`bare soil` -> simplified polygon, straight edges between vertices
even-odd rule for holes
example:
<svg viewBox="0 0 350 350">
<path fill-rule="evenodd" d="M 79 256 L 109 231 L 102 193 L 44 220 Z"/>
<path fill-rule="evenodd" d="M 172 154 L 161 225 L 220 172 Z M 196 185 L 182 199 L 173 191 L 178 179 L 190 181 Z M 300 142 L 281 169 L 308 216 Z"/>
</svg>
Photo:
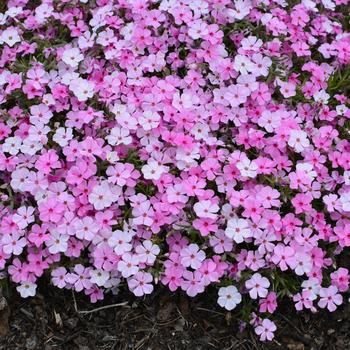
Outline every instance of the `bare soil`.
<svg viewBox="0 0 350 350">
<path fill-rule="evenodd" d="M 34 298 L 23 300 L 15 292 L 7 299 L 8 307 L 3 306 L 0 314 L 0 350 L 51 350 L 55 349 L 66 350 L 100 350 L 105 349 L 130 350 L 196 350 L 215 349 L 226 350 L 233 349 L 246 350 L 250 349 L 271 350 L 312 350 L 350 350 L 350 305 L 345 305 L 334 313 L 321 312 L 313 314 L 307 312 L 296 313 L 292 304 L 286 303 L 278 311 L 275 316 L 278 328 L 274 342 L 261 344 L 249 326 L 241 330 L 234 315 L 217 306 L 215 295 L 210 293 L 191 299 L 180 293 L 171 294 L 160 288 L 152 295 L 143 299 L 134 298 L 129 294 L 110 297 L 98 304 L 90 304 L 83 295 L 75 295 L 68 291 L 60 291 L 55 288 L 39 288 L 39 294 Z M 120 303 L 124 305 L 112 306 Z"/>
</svg>

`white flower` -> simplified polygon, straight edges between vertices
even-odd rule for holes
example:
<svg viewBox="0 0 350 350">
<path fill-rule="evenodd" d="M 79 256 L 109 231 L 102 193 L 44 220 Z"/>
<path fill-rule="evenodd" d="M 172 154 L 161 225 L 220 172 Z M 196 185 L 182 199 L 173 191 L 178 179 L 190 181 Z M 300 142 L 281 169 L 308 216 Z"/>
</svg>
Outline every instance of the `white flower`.
<svg viewBox="0 0 350 350">
<path fill-rule="evenodd" d="M 5 15 L 10 16 L 8 17 L 14 18 L 18 15 L 22 13 L 23 13 L 23 7 L 19 6 L 12 6 L 10 7 L 9 7 L 7 11 L 6 10 Z"/>
<path fill-rule="evenodd" d="M 348 111 L 348 107 L 346 105 L 342 104 L 337 106 L 336 105 L 336 110 L 338 115 L 343 115 Z"/>
<path fill-rule="evenodd" d="M 230 286 L 226 287 L 222 287 L 219 289 L 218 296 L 219 294 L 218 303 L 219 305 L 230 311 L 234 309 L 242 300 L 242 297 L 235 286 Z"/>
<path fill-rule="evenodd" d="M 241 243 L 245 240 L 243 239 L 246 238 L 251 237 L 251 229 L 250 229 L 248 221 L 244 219 L 233 218 L 229 220 L 228 219 L 227 227 L 225 231 L 225 235 L 229 238 L 233 239 L 236 243 Z"/>
<path fill-rule="evenodd" d="M 10 74 L 11 76 L 11 74 L 8 70 L 4 70 L 1 74 L 0 72 L 0 86 L 4 86 L 8 81 L 9 77 Z"/>
<path fill-rule="evenodd" d="M 195 16 L 197 19 L 197 15 L 204 15 L 209 13 L 208 4 L 208 3 L 202 0 L 197 0 L 195 1 L 189 2 L 188 5 L 194 12 L 196 16 Z"/>
<path fill-rule="evenodd" d="M 65 71 L 67 72 L 62 72 L 61 83 L 65 85 L 69 85 L 75 81 L 75 80 L 79 79 L 79 74 L 77 72 L 71 71 Z M 71 67 L 68 68 L 72 69 Z M 67 65 L 66 67 L 68 67 Z"/>
<path fill-rule="evenodd" d="M 113 202 L 117 200 L 119 196 L 117 194 L 113 194 L 113 193 L 107 181 L 103 181 L 100 185 L 96 185 L 93 189 L 88 198 L 89 198 L 89 202 L 93 205 L 96 210 L 101 210 L 110 206 Z"/>
<path fill-rule="evenodd" d="M 156 259 L 156 256 L 160 253 L 160 249 L 158 245 L 154 244 L 149 240 L 145 240 L 142 244 L 138 245 L 135 249 L 136 253 L 138 254 L 139 260 L 141 263 L 145 263 L 149 265 L 153 265 Z"/>
<path fill-rule="evenodd" d="M 97 284 L 95 285 L 102 287 L 102 285 L 103 287 L 110 277 L 110 273 L 104 270 L 98 269 L 94 270 L 90 270 L 90 280 L 91 282 Z"/>
<path fill-rule="evenodd" d="M 281 125 L 281 116 L 279 112 L 271 112 L 267 110 L 264 110 L 258 120 L 258 125 L 265 128 L 267 132 L 272 132 Z"/>
<path fill-rule="evenodd" d="M 209 126 L 206 125 L 202 123 L 197 123 L 191 130 L 191 132 L 194 136 L 196 140 L 206 139 L 210 130 Z"/>
<path fill-rule="evenodd" d="M 74 68 L 76 68 L 79 64 L 84 58 L 83 54 L 81 54 L 80 50 L 77 48 L 71 48 L 66 50 L 65 50 L 62 56 L 62 60 L 68 65 Z"/>
<path fill-rule="evenodd" d="M 348 170 L 346 172 L 345 170 L 343 176 L 345 184 L 346 185 L 350 185 L 350 171 Z"/>
<path fill-rule="evenodd" d="M 53 141 L 54 141 L 62 147 L 63 147 L 67 146 L 69 142 L 73 137 L 73 133 L 71 128 L 67 128 L 61 127 L 57 129 L 53 137 Z"/>
<path fill-rule="evenodd" d="M 125 116 L 129 117 L 130 115 L 127 109 L 127 106 L 123 104 L 118 103 L 114 104 L 110 111 L 116 116 L 116 120 L 120 117 L 125 115 Z"/>
<path fill-rule="evenodd" d="M 121 255 L 132 250 L 132 245 L 130 244 L 131 240 L 132 242 L 133 234 L 129 232 L 125 232 L 120 230 L 117 230 L 112 233 L 112 235 L 108 240 L 108 245 L 113 249 L 116 254 Z"/>
<path fill-rule="evenodd" d="M 46 240 L 46 245 L 48 249 L 51 254 L 54 254 L 62 252 L 66 252 L 68 245 L 69 235 L 63 234 L 62 236 L 58 231 L 54 230 L 51 233 L 50 237 L 47 242 Z"/>
<path fill-rule="evenodd" d="M 206 218 L 215 219 L 217 218 L 217 214 L 216 214 L 219 210 L 220 209 L 218 205 L 214 203 L 213 203 L 209 200 L 205 200 L 195 203 L 193 208 L 197 216 L 202 218 Z"/>
<path fill-rule="evenodd" d="M 291 265 L 292 268 L 298 276 L 309 273 L 312 269 L 313 263 L 311 258 L 308 254 L 302 253 L 295 253 L 295 258 L 292 264 Z"/>
<path fill-rule="evenodd" d="M 145 179 L 154 180 L 158 180 L 165 171 L 166 171 L 164 167 L 155 160 L 152 158 L 150 158 L 147 163 L 147 164 L 142 167 L 141 170 L 143 174 Z"/>
<path fill-rule="evenodd" d="M 240 160 L 236 165 L 239 170 L 241 175 L 245 177 L 255 178 L 257 174 L 257 171 L 258 167 L 255 161 L 251 161 L 247 158 L 243 158 L 245 159 Z"/>
<path fill-rule="evenodd" d="M 79 101 L 85 101 L 94 96 L 94 83 L 90 81 L 80 78 L 71 81 L 69 87 L 71 91 L 72 91 Z"/>
<path fill-rule="evenodd" d="M 252 9 L 252 4 L 250 0 L 237 0 L 234 2 L 236 10 L 231 9 L 227 9 L 227 14 L 233 23 L 234 20 L 241 20 L 249 14 L 251 9 Z"/>
<path fill-rule="evenodd" d="M 4 234 L 1 239 L 2 247 L 3 252 L 7 254 L 19 255 L 22 254 L 23 250 L 26 245 L 26 238 L 22 237 L 21 237 L 23 233 L 17 233 L 15 232 L 11 234 Z"/>
<path fill-rule="evenodd" d="M 5 142 L 2 146 L 2 151 L 5 152 L 6 152 L 12 155 L 17 155 L 21 147 L 22 143 L 22 139 L 18 136 L 14 136 L 12 137 L 8 137 L 5 141 Z"/>
<path fill-rule="evenodd" d="M 316 300 L 319 294 L 321 286 L 319 280 L 316 278 L 311 278 L 302 282 L 301 286 L 303 289 L 304 290 L 310 291 L 309 300 Z"/>
<path fill-rule="evenodd" d="M 156 128 L 159 124 L 160 120 L 160 116 L 157 112 L 149 111 L 145 111 L 139 119 L 139 123 L 142 127 L 143 129 L 147 131 Z"/>
<path fill-rule="evenodd" d="M 114 164 L 120 159 L 117 152 L 113 151 L 111 151 L 107 153 L 106 158 L 109 163 Z"/>
<path fill-rule="evenodd" d="M 74 224 L 75 232 L 76 237 L 82 240 L 92 241 L 96 234 L 99 230 L 99 226 L 91 217 L 87 216 L 81 219 L 77 219 Z"/>
<path fill-rule="evenodd" d="M 23 229 L 27 227 L 29 223 L 35 222 L 34 221 L 34 217 L 33 212 L 34 214 L 34 208 L 30 206 L 28 207 L 23 206 L 19 208 L 18 207 L 16 215 L 14 214 L 12 219 L 17 225 L 20 229 Z"/>
<path fill-rule="evenodd" d="M 289 138 L 288 143 L 289 146 L 295 149 L 295 151 L 299 153 L 303 151 L 305 148 L 309 147 L 310 143 L 307 137 L 307 133 L 301 130 L 291 130 Z"/>
<path fill-rule="evenodd" d="M 35 17 L 39 24 L 45 22 L 46 18 L 50 17 L 52 14 L 54 9 L 53 8 L 53 7 L 45 3 L 43 3 L 35 9 Z"/>
<path fill-rule="evenodd" d="M 348 193 L 343 193 L 340 197 L 340 201 L 342 205 L 342 210 L 347 211 L 345 212 L 350 212 L 350 192 L 346 192 Z"/>
<path fill-rule="evenodd" d="M 329 10 L 334 11 L 335 9 L 336 4 L 333 1 L 329 0 L 321 0 L 322 3 L 325 8 Z"/>
<path fill-rule="evenodd" d="M 208 28 L 207 23 L 203 22 L 205 21 L 198 20 L 194 22 L 189 26 L 189 28 L 188 33 L 191 38 L 195 40 L 199 39 L 208 34 Z"/>
<path fill-rule="evenodd" d="M 248 57 L 241 55 L 236 55 L 235 57 L 233 66 L 236 71 L 241 73 L 242 74 L 246 75 L 247 74 L 254 71 L 255 67 L 255 65 Z"/>
<path fill-rule="evenodd" d="M 249 294 L 252 299 L 257 299 L 259 295 L 259 297 L 264 298 L 266 297 L 268 293 L 268 289 L 267 289 L 270 285 L 270 284 L 269 280 L 265 277 L 261 276 L 261 274 L 257 273 L 255 273 L 250 279 L 246 281 L 245 285 L 248 290 L 249 290 Z"/>
<path fill-rule="evenodd" d="M 127 145 L 128 145 L 133 142 L 132 141 L 132 137 L 131 137 L 128 129 L 122 128 L 117 126 L 113 128 L 112 127 L 110 135 L 106 137 L 109 144 L 113 146 L 122 144 Z"/>
<path fill-rule="evenodd" d="M 138 267 L 139 261 L 138 256 L 134 254 L 135 255 L 133 255 L 129 253 L 124 253 L 126 254 L 123 254 L 122 258 L 123 259 L 118 262 L 117 269 L 121 272 L 123 277 L 126 278 L 136 274 L 139 270 L 139 265 Z"/>
<path fill-rule="evenodd" d="M 0 25 L 4 25 L 5 24 L 8 17 L 9 16 L 5 13 L 6 14 L 0 13 Z M 0 45 L 2 42 L 2 40 L 0 36 Z"/>
<path fill-rule="evenodd" d="M 34 138 L 29 137 L 25 139 L 24 138 L 23 144 L 21 147 L 21 152 L 24 154 L 30 155 L 32 156 L 43 148 L 43 144 L 34 139 Z"/>
<path fill-rule="evenodd" d="M 177 91 L 175 94 L 174 92 L 172 104 L 177 110 L 181 111 L 184 109 L 190 109 L 193 105 L 197 103 L 195 96 L 190 93 L 186 92 L 185 92 L 180 95 L 179 91 L 178 93 Z"/>
<path fill-rule="evenodd" d="M 316 3 L 311 0 L 302 0 L 301 3 L 308 9 L 314 12 L 318 12 L 318 10 L 316 6 Z"/>
<path fill-rule="evenodd" d="M 37 285 L 34 283 L 29 282 L 25 282 L 20 285 L 16 287 L 17 291 L 19 292 L 22 298 L 32 297 L 35 296 L 36 292 Z"/>
<path fill-rule="evenodd" d="M 1 33 L 0 38 L 1 41 L 6 43 L 8 46 L 13 47 L 16 43 L 21 41 L 21 39 L 16 28 L 11 27 L 9 28 L 8 28 Z"/>
<path fill-rule="evenodd" d="M 84 49 L 93 47 L 95 38 L 96 38 L 96 33 L 92 33 L 92 34 L 88 31 L 87 31 L 83 33 L 83 34 L 79 36 L 78 41 L 78 45 L 80 49 Z"/>
<path fill-rule="evenodd" d="M 11 186 L 14 190 L 25 191 L 26 181 L 30 173 L 28 169 L 24 168 L 20 168 L 16 170 L 14 170 L 11 174 L 11 180 L 10 184 Z"/>
<path fill-rule="evenodd" d="M 327 104 L 330 97 L 330 96 L 325 90 L 321 90 L 317 92 L 313 95 L 313 97 L 315 101 L 316 102 L 324 104 Z"/>
<path fill-rule="evenodd" d="M 302 171 L 312 180 L 317 176 L 317 172 L 315 171 L 314 170 L 313 165 L 310 163 L 298 163 L 296 166 L 296 170 Z"/>
</svg>

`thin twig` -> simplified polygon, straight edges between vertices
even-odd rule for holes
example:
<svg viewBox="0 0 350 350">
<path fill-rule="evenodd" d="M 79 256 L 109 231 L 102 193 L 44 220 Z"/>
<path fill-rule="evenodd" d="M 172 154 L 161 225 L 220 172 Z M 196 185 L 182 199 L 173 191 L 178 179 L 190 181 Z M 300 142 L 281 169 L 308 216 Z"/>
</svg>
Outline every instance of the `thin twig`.
<svg viewBox="0 0 350 350">
<path fill-rule="evenodd" d="M 126 302 L 114 304 L 103 306 L 95 309 L 89 310 L 78 310 L 78 309 L 75 296 L 73 289 L 72 291 L 73 301 L 75 310 L 78 314 L 82 314 L 84 315 L 99 311 L 115 307 L 124 306 L 125 306 L 129 303 L 127 302 Z"/>
<path fill-rule="evenodd" d="M 220 312 L 217 312 L 217 311 L 204 308 L 200 307 L 198 307 L 195 309 L 205 311 L 211 313 L 217 314 L 218 315 L 225 316 L 225 314 Z"/>
<path fill-rule="evenodd" d="M 124 306 L 125 306 L 129 303 L 127 302 L 122 302 L 124 303 L 120 303 L 103 306 L 92 310 L 80 310 L 82 311 L 77 310 L 78 313 L 80 314 L 84 314 L 84 315 L 99 311 L 115 307 Z"/>
<path fill-rule="evenodd" d="M 78 311 L 75 295 L 73 289 L 72 290 L 72 294 L 74 306 L 76 312 L 78 312 Z"/>
</svg>

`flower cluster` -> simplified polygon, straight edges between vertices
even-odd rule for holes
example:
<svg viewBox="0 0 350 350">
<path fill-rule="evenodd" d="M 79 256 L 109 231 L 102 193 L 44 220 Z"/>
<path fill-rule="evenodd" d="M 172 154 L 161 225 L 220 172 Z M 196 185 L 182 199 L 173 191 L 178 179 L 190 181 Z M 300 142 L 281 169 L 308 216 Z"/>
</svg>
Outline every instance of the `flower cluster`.
<svg viewBox="0 0 350 350">
<path fill-rule="evenodd" d="M 342 293 L 348 291 L 350 275 L 346 268 L 338 265 L 337 255 L 350 246 L 350 116 L 348 88 L 350 63 L 349 0 L 344 0 L 123 0 L 8 0 L 0 4 L 0 250 L 0 267 L 16 285 L 22 297 L 35 296 L 38 279 L 45 274 L 51 275 L 52 285 L 84 292 L 94 303 L 110 291 L 117 294 L 119 284 L 124 282 L 135 296 L 151 294 L 156 284 L 166 285 L 171 291 L 182 290 L 192 298 L 214 284 L 218 289 L 218 304 L 229 311 L 242 304 L 240 318 L 251 323 L 262 340 L 272 340 L 276 326 L 270 319 L 282 297 L 291 297 L 297 310 L 325 308 L 333 312 L 343 301 Z"/>
</svg>

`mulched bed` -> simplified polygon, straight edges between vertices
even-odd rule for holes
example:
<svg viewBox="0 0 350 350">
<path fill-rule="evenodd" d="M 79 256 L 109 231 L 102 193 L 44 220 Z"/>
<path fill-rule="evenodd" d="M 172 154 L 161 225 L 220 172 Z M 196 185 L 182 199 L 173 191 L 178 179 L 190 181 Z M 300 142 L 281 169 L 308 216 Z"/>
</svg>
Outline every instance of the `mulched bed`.
<svg viewBox="0 0 350 350">
<path fill-rule="evenodd" d="M 131 350 L 194 350 L 215 349 L 226 350 L 233 349 L 246 350 L 250 349 L 273 350 L 302 350 L 311 349 L 315 350 L 350 349 L 350 306 L 346 305 L 332 314 L 324 312 L 315 314 L 295 312 L 293 306 L 287 303 L 280 309 L 277 315 L 278 330 L 274 341 L 267 344 L 260 343 L 249 327 L 241 333 L 233 316 L 217 306 L 214 295 L 207 294 L 192 300 L 180 293 L 171 294 L 162 289 L 157 290 L 153 295 L 144 299 L 138 299 L 127 296 L 110 297 L 102 303 L 90 304 L 83 296 L 48 288 L 39 288 L 39 294 L 34 298 L 26 300 L 19 298 L 14 292 L 8 300 L 9 307 L 0 311 L 0 334 L 7 334 L 0 338 L 0 350 L 42 349 L 47 350 L 57 349 L 68 350 L 100 350 L 104 349 Z M 110 307 L 111 305 L 127 300 L 126 305 Z"/>
</svg>

